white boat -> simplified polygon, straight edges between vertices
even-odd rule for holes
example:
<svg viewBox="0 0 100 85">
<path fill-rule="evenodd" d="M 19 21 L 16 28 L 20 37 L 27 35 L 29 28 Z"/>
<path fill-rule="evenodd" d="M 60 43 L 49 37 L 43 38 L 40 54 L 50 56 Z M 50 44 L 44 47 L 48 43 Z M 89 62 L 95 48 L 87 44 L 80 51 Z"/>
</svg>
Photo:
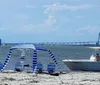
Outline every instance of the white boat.
<svg viewBox="0 0 100 85">
<path fill-rule="evenodd" d="M 96 55 L 95 54 L 99 52 L 100 48 L 100 47 L 88 47 L 91 48 L 95 50 L 93 54 L 92 55 L 91 57 L 90 55 L 90 59 L 89 59 L 85 60 L 87 59 L 78 60 L 66 59 L 62 61 L 66 64 L 64 65 L 67 65 L 68 68 L 73 71 L 100 71 L 100 61 L 96 61 Z"/>
</svg>

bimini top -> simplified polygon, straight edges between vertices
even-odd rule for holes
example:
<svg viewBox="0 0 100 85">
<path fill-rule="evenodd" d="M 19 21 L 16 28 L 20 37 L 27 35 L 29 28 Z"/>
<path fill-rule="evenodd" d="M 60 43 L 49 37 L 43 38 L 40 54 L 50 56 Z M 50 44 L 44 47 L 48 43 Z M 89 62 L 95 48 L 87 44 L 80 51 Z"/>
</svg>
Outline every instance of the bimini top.
<svg viewBox="0 0 100 85">
<path fill-rule="evenodd" d="M 95 50 L 100 50 L 100 47 L 88 47 Z"/>
<path fill-rule="evenodd" d="M 27 44 L 17 44 L 19 45 L 12 46 L 11 49 L 27 49 L 40 50 L 47 51 L 47 49 L 43 47 L 38 46 L 40 45 Z"/>
</svg>

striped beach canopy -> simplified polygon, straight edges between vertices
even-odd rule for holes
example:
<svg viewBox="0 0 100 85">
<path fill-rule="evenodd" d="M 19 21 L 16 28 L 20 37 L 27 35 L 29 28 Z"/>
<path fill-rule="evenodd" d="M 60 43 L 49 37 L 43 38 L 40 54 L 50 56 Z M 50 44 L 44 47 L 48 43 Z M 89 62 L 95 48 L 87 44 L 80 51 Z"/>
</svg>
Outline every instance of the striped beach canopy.
<svg viewBox="0 0 100 85">
<path fill-rule="evenodd" d="M 8 63 L 11 57 L 12 50 L 17 49 L 33 49 L 33 73 L 36 69 L 37 65 L 37 50 L 46 51 L 48 52 L 55 64 L 57 64 L 57 62 L 53 53 L 49 50 L 48 50 L 45 48 L 38 45 L 28 44 L 17 44 L 19 45 L 12 46 L 9 51 L 8 55 L 2 67 L 1 69 L 0 67 L 0 71 L 3 71 Z"/>
</svg>

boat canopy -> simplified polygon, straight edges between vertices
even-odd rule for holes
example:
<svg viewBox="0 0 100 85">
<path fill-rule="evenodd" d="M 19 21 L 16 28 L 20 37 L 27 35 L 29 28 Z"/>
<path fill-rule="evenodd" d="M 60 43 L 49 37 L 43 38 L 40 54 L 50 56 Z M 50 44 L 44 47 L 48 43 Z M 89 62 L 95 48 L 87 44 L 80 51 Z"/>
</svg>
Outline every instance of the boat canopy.
<svg viewBox="0 0 100 85">
<path fill-rule="evenodd" d="M 95 50 L 100 50 L 100 47 L 88 47 Z"/>
</svg>

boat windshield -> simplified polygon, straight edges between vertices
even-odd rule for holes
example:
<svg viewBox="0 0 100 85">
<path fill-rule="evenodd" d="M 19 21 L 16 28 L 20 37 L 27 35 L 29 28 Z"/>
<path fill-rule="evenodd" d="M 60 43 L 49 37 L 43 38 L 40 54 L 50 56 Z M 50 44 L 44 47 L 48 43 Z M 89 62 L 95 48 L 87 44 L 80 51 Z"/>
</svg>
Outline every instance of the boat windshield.
<svg viewBox="0 0 100 85">
<path fill-rule="evenodd" d="M 90 56 L 90 60 L 96 61 L 96 56 L 99 56 L 100 58 L 100 47 L 89 47 L 93 49 L 92 55 Z M 100 60 L 100 59 L 99 58 L 99 60 Z"/>
</svg>

